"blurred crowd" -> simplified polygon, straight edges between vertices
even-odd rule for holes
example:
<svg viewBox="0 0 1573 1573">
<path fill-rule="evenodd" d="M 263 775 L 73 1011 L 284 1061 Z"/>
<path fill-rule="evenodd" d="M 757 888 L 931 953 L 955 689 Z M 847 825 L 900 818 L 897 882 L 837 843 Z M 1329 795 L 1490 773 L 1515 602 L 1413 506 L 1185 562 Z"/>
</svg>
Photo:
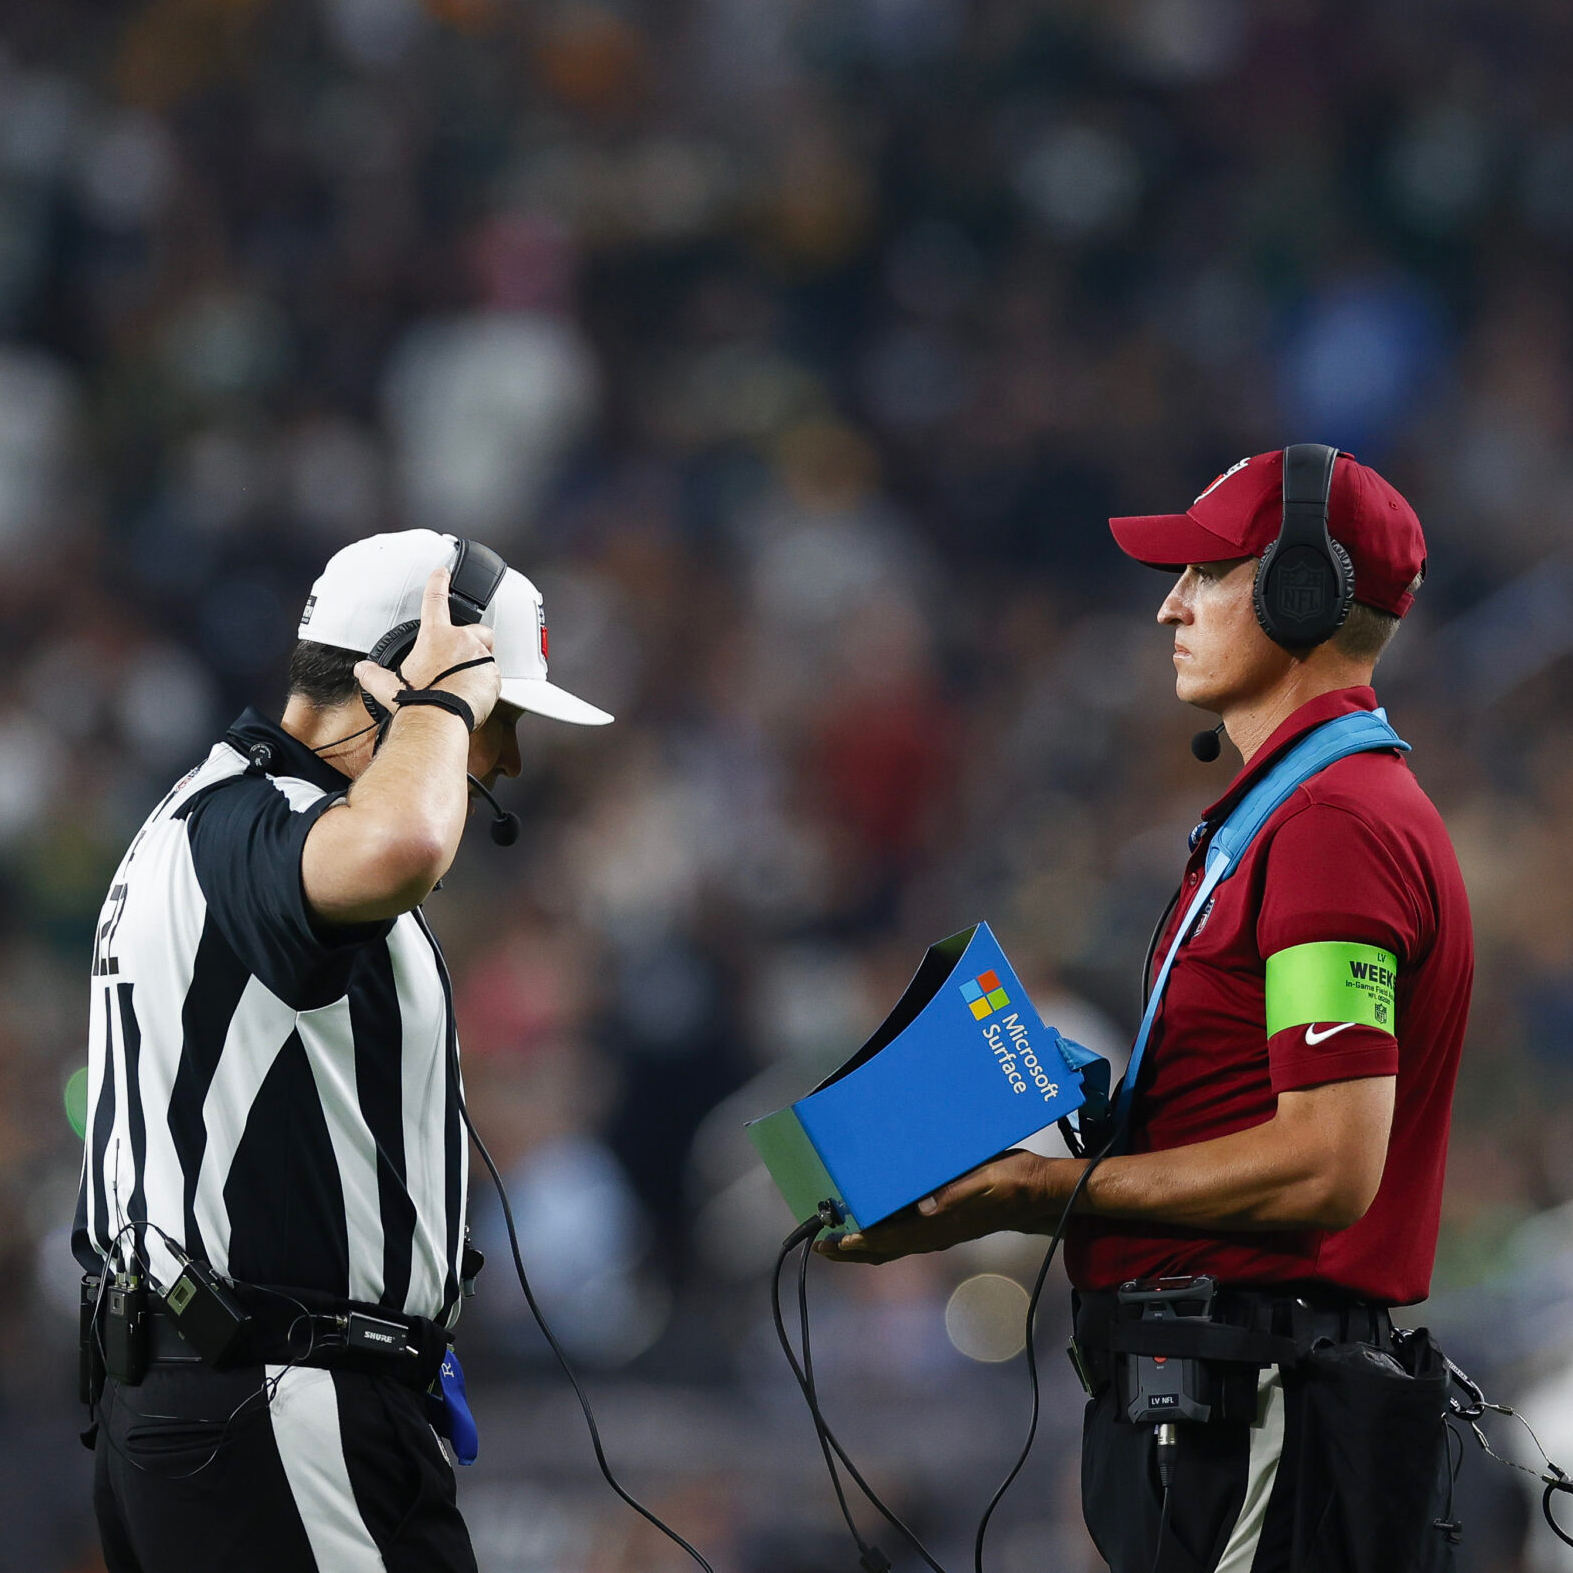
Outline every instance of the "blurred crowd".
<svg viewBox="0 0 1573 1573">
<path fill-rule="evenodd" d="M 1140 958 L 1195 821 L 1229 774 L 1194 762 L 1155 610 L 1165 582 L 1115 553 L 1107 514 L 1178 510 L 1234 459 L 1296 439 L 1337 442 L 1379 468 L 1415 502 L 1431 545 L 1431 574 L 1378 685 L 1454 835 L 1474 902 L 1479 964 L 1434 1305 L 1460 1345 L 1491 1366 L 1481 1306 L 1519 1306 L 1503 1380 L 1529 1393 L 1573 1359 L 1573 1338 L 1515 1285 L 1531 1270 L 1572 1288 L 1573 1115 L 1573 109 L 1573 18 L 1545 1 L 1263 0 L 0 0 L 0 913 L 0 1564 L 42 1573 L 95 1567 L 73 1398 L 76 1276 L 65 1244 L 81 1153 L 62 1091 L 84 1059 L 89 938 L 110 873 L 141 817 L 247 702 L 280 713 L 283 665 L 310 579 L 339 544 L 376 530 L 422 524 L 488 541 L 544 589 L 554 676 L 619 718 L 594 734 L 526 719 L 518 847 L 476 839 L 428 910 L 454 964 L 470 1099 L 511 1185 L 542 1296 L 602 1398 L 612 1451 L 732 1573 L 822 1573 L 848 1564 L 769 1323 L 765 1282 L 788 1219 L 740 1126 L 806 1091 L 878 1025 L 931 941 L 987 917 L 1049 1021 L 1117 1059 L 1135 1022 Z M 1026 1416 L 1016 1324 L 1035 1249 L 1010 1240 L 815 1281 L 824 1373 L 855 1448 L 955 1561 Z M 492 1260 L 463 1326 L 483 1423 L 482 1462 L 462 1484 L 487 1573 L 647 1573 L 679 1565 L 596 1491 L 574 1414 L 510 1283 L 499 1216 L 477 1185 L 473 1211 Z M 1095 1567 L 1076 1512 L 1077 1391 L 1055 1366 L 1043 1449 L 999 1526 L 1000 1573 Z M 1573 1566 L 1525 1551 L 1518 1499 L 1480 1487 L 1468 1573 Z M 1065 1319 L 1051 1283 L 1046 1346 Z"/>
</svg>

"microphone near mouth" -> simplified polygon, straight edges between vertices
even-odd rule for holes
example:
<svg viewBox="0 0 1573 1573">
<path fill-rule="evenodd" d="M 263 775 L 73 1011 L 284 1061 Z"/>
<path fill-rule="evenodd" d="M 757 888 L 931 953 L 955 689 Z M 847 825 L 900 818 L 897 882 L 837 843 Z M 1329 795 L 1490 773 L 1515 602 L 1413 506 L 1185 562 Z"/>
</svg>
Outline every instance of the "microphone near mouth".
<svg viewBox="0 0 1573 1573">
<path fill-rule="evenodd" d="M 482 796 L 491 808 L 495 816 L 489 827 L 490 837 L 497 846 L 512 846 L 517 840 L 521 830 L 521 822 L 517 814 L 503 809 L 485 785 L 473 775 L 467 773 L 467 779 L 472 790 Z"/>
</svg>

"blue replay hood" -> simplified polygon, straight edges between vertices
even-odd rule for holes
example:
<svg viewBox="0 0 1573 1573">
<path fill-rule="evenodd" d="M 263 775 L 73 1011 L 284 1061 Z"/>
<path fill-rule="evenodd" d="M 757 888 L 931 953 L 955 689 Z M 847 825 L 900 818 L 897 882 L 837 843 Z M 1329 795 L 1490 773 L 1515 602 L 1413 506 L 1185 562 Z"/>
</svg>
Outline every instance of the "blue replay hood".
<svg viewBox="0 0 1573 1573">
<path fill-rule="evenodd" d="M 747 1125 L 748 1133 L 798 1221 L 813 1217 L 820 1200 L 833 1199 L 849 1217 L 845 1230 L 870 1226 L 1085 1105 L 1091 1118 L 1107 1108 L 1110 1068 L 1101 1057 L 1068 1040 L 1042 1021 L 986 922 L 932 945 L 913 979 L 884 1023 L 846 1063 L 803 1099 Z"/>
</svg>

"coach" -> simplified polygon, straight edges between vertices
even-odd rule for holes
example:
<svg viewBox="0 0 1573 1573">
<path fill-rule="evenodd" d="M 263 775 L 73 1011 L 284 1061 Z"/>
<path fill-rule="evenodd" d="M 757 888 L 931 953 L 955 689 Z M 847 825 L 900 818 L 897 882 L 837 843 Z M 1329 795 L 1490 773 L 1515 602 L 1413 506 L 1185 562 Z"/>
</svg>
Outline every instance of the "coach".
<svg viewBox="0 0 1573 1573">
<path fill-rule="evenodd" d="M 463 1284 L 477 1269 L 465 1228 L 467 1169 L 452 988 L 422 904 L 453 861 L 469 809 L 467 774 L 486 786 L 521 769 L 514 727 L 523 710 L 592 725 L 612 718 L 547 682 L 545 616 L 535 587 L 486 548 L 420 529 L 361 540 L 335 554 L 315 584 L 300 623 L 282 724 L 248 709 L 202 763 L 175 784 L 130 843 L 102 911 L 92 965 L 89 1123 L 73 1250 L 87 1273 L 104 1276 L 86 1349 L 109 1366 L 94 1405 L 95 1505 L 109 1573 L 473 1573 L 475 1562 L 434 1421 L 458 1439 L 468 1412 L 440 1395 Z M 217 1274 L 218 1297 L 189 1290 Z"/>
<path fill-rule="evenodd" d="M 1089 1175 L 1067 1243 L 1078 1343 L 1091 1388 L 1083 1446 L 1083 1507 L 1094 1541 L 1116 1573 L 1394 1572 L 1451 1565 L 1444 1516 L 1445 1440 L 1433 1387 L 1413 1379 L 1414 1340 L 1394 1334 L 1387 1310 L 1425 1298 L 1434 1261 L 1451 1103 L 1470 995 L 1474 955 L 1465 889 L 1443 823 L 1395 748 L 1345 756 L 1310 777 L 1275 812 L 1187 931 L 1158 1010 L 1123 1143 Z M 1257 455 L 1223 474 L 1183 514 L 1110 520 L 1117 542 L 1134 559 L 1179 574 L 1157 616 L 1173 633 L 1177 697 L 1218 715 L 1244 766 L 1195 831 L 1180 889 L 1155 938 L 1154 956 L 1167 954 L 1205 869 L 1209 841 L 1247 791 L 1298 740 L 1339 716 L 1376 708 L 1371 673 L 1424 575 L 1425 547 L 1414 511 L 1383 478 L 1346 455 L 1325 456 L 1319 501 L 1326 549 L 1346 553 L 1353 592 L 1345 620 L 1316 645 L 1290 638 L 1297 587 L 1280 585 L 1276 618 L 1255 592 L 1262 561 L 1289 528 L 1283 453 Z M 1154 1428 L 1127 1423 L 1112 1374 L 1118 1286 L 1133 1280 L 1206 1276 L 1218 1281 L 1217 1319 L 1296 1341 L 1296 1358 L 1262 1364 L 1253 1418 L 1180 1427 L 1169 1518 L 1163 1522 Z M 880 1261 L 1000 1230 L 1052 1231 L 1086 1164 L 1014 1151 L 956 1181 L 906 1215 L 821 1250 L 843 1260 Z"/>
</svg>

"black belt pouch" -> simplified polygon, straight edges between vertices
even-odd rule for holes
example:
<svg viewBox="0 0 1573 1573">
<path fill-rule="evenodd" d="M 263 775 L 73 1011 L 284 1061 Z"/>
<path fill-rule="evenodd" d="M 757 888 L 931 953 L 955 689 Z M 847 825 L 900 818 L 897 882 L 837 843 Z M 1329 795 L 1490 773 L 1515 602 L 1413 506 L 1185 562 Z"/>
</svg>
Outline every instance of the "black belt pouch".
<svg viewBox="0 0 1573 1573">
<path fill-rule="evenodd" d="M 1450 1545 L 1433 1521 L 1442 1516 L 1447 1497 L 1448 1448 L 1445 1424 L 1449 1378 L 1443 1353 L 1425 1329 L 1398 1335 L 1391 1350 L 1381 1351 L 1368 1344 L 1317 1344 L 1292 1379 L 1301 1389 L 1302 1436 L 1296 1481 L 1292 1573 L 1442 1573 L 1453 1566 Z"/>
</svg>

